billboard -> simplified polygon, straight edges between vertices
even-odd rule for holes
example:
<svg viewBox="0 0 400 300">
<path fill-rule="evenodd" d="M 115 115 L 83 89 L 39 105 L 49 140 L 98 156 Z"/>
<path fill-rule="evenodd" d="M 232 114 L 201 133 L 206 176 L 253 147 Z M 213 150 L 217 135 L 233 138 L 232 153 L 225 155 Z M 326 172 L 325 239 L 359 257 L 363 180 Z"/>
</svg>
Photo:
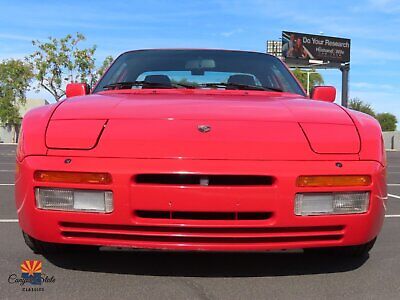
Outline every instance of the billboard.
<svg viewBox="0 0 400 300">
<path fill-rule="evenodd" d="M 326 62 L 330 62 L 343 63 L 350 62 L 350 39 L 341 38 L 319 35 L 315 35 L 284 31 L 282 33 L 282 56 L 286 58 L 305 60 L 320 60 Z"/>
</svg>

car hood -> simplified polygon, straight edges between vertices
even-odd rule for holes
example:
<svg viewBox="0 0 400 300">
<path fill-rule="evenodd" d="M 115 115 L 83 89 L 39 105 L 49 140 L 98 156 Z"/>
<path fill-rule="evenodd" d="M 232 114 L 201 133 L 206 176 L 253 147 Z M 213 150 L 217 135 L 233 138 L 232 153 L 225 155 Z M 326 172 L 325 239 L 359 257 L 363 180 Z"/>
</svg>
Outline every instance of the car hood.
<svg viewBox="0 0 400 300">
<path fill-rule="evenodd" d="M 97 94 L 84 97 L 77 97 L 64 101 L 52 115 L 46 135 L 46 144 L 51 153 L 68 153 L 73 150 L 75 154 L 86 156 L 126 157 L 135 158 L 177 158 L 200 159 L 256 159 L 260 160 L 311 159 L 319 154 L 356 154 L 359 150 L 359 138 L 351 118 L 340 106 L 330 103 L 309 100 L 289 94 L 273 93 L 240 93 L 233 95 L 206 93 L 200 94 L 160 93 L 116 94 Z M 207 132 L 200 132 L 203 124 L 211 129 Z M 336 132 L 338 146 L 333 145 L 335 133 Z M 347 132 L 351 132 L 347 139 L 342 137 Z M 330 138 L 320 138 L 329 134 Z"/>
<path fill-rule="evenodd" d="M 213 94 L 173 94 L 169 93 L 163 94 L 140 94 L 99 94 L 69 99 L 60 105 L 52 116 L 52 120 L 63 119 L 73 120 L 84 119 L 151 119 L 200 120 L 218 120 L 223 121 L 232 120 L 263 121 L 306 122 L 343 124 L 353 124 L 346 112 L 340 106 L 320 101 L 313 101 L 290 94 L 270 93 L 258 93 L 252 95 L 240 94 L 235 95 Z"/>
</svg>

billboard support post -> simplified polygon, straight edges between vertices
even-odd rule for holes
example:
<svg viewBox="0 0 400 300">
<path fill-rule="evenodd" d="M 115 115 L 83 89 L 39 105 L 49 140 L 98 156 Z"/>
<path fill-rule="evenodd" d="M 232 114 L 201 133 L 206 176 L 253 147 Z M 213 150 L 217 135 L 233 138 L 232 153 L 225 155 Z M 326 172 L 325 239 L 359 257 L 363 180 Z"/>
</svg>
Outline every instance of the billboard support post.
<svg viewBox="0 0 400 300">
<path fill-rule="evenodd" d="M 347 108 L 348 106 L 348 81 L 350 68 L 350 64 L 348 63 L 341 65 L 340 69 L 342 73 L 342 89 L 341 102 L 342 106 L 343 106 Z"/>
</svg>

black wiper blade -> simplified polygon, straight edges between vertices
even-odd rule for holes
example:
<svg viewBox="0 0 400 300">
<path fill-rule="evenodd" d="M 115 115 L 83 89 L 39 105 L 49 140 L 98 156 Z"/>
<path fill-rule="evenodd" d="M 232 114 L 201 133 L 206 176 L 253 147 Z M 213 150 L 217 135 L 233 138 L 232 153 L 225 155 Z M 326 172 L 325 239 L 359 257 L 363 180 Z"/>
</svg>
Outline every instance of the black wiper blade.
<svg viewBox="0 0 400 300">
<path fill-rule="evenodd" d="M 235 83 L 225 83 L 222 82 L 218 83 L 205 83 L 200 85 L 200 86 L 207 87 L 212 87 L 235 88 L 245 90 L 260 90 L 264 91 L 268 90 L 280 92 L 283 92 L 283 90 L 276 88 L 271 87 L 259 86 L 250 85 Z"/>
<path fill-rule="evenodd" d="M 271 87 L 263 86 L 264 90 L 267 90 L 279 92 L 284 92 L 283 90 L 279 88 Z"/>
<path fill-rule="evenodd" d="M 116 87 L 121 88 L 125 88 L 123 87 L 130 88 L 136 85 L 143 85 L 144 82 L 142 81 L 126 81 L 122 82 L 117 82 L 105 85 L 104 87 L 103 85 L 103 89 L 111 89 Z"/>
<path fill-rule="evenodd" d="M 168 84 L 160 83 L 156 82 L 138 81 L 125 81 L 123 82 L 117 82 L 103 86 L 103 89 L 113 89 L 118 87 L 118 89 L 129 89 L 133 86 L 142 86 L 158 88 L 175 88 L 179 86 L 183 87 L 187 87 L 185 85 L 181 84 L 171 83 L 170 85 Z"/>
<path fill-rule="evenodd" d="M 178 87 L 183 87 L 189 89 L 194 89 L 198 86 L 196 85 L 189 84 L 185 83 L 177 82 L 172 82 L 171 85 L 175 87 L 175 86 Z"/>
<path fill-rule="evenodd" d="M 204 83 L 196 85 L 189 84 L 183 83 L 172 82 L 170 85 L 168 84 L 154 82 L 140 81 L 124 81 L 122 82 L 117 82 L 103 86 L 103 90 L 104 89 L 108 90 L 117 88 L 120 89 L 129 89 L 134 86 L 142 86 L 158 88 L 176 88 L 181 87 L 189 89 L 193 89 L 201 87 L 220 87 L 225 89 L 230 88 L 244 90 L 258 90 L 265 91 L 269 90 L 273 91 L 282 92 L 284 91 L 282 89 L 270 87 L 249 85 L 236 83 L 226 83 L 222 82 L 218 83 Z"/>
</svg>

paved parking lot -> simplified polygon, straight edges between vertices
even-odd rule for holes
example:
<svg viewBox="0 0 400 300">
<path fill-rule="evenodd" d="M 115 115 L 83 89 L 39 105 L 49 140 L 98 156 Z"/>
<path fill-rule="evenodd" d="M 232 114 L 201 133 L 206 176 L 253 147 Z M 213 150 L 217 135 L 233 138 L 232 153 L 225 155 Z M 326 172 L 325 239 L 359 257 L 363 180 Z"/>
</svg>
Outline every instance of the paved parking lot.
<svg viewBox="0 0 400 300">
<path fill-rule="evenodd" d="M 103 251 L 93 254 L 83 254 L 44 257 L 33 254 L 24 244 L 16 219 L 14 204 L 14 189 L 13 185 L 15 146 L 0 145 L 0 299 L 20 299 L 24 297 L 32 297 L 39 299 L 119 299 L 123 298 L 156 299 L 334 299 L 342 298 L 357 299 L 398 299 L 400 295 L 400 152 L 388 152 L 389 165 L 388 170 L 388 190 L 390 195 L 387 216 L 383 230 L 369 257 L 359 260 L 332 258 L 320 256 L 307 256 L 300 253 L 242 253 L 238 254 L 204 253 L 179 253 L 116 251 Z M 20 285 L 8 283 L 9 276 L 14 273 L 20 275 L 20 263 L 28 259 L 40 259 L 43 264 L 42 272 L 50 277 L 54 276 L 56 282 L 44 284 L 44 291 L 30 292 L 23 291 Z"/>
</svg>

